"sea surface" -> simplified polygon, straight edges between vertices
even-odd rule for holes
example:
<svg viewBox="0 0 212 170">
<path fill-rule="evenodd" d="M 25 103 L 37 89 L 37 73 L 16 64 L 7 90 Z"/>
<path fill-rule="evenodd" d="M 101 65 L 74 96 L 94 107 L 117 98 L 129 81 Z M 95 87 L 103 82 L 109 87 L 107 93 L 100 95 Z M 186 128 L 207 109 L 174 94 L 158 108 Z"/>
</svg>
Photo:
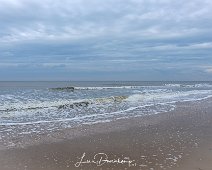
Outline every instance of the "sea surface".
<svg viewBox="0 0 212 170">
<path fill-rule="evenodd" d="M 90 124 L 102 122 L 106 122 L 119 119 L 157 114 L 169 111 L 174 109 L 177 102 L 201 100 L 207 98 L 212 97 L 212 82 L 153 82 L 135 81 L 117 82 L 113 81 L 97 82 L 70 82 L 0 82 L 0 139 L 5 141 L 10 137 L 17 137 L 21 135 L 31 134 L 35 133 L 40 134 L 44 133 L 72 127 L 80 126 L 84 124 Z"/>
</svg>

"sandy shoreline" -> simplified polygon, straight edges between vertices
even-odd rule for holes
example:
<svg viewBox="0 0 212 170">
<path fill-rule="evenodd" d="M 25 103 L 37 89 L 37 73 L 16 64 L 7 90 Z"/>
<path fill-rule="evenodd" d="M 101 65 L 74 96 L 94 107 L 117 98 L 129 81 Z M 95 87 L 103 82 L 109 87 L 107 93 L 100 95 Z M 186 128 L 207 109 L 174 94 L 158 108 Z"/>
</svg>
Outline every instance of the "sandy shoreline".
<svg viewBox="0 0 212 170">
<path fill-rule="evenodd" d="M 174 111 L 148 116 L 130 119 L 119 120 L 112 122 L 97 124 L 91 126 L 87 125 L 77 128 L 56 132 L 48 135 L 44 135 L 23 139 L 27 147 L 22 148 L 4 149 L 0 150 L 0 170 L 38 170 L 42 169 L 51 170 L 86 169 L 84 170 L 95 169 L 132 169 L 151 170 L 155 169 L 194 170 L 210 170 L 212 167 L 212 99 L 207 99 L 202 101 L 179 103 Z M 87 160 L 87 163 L 80 163 L 81 157 L 83 161 Z M 19 141 L 16 141 L 18 147 Z M 104 159 L 100 162 L 101 157 Z M 96 154 L 96 159 L 93 158 Z"/>
</svg>

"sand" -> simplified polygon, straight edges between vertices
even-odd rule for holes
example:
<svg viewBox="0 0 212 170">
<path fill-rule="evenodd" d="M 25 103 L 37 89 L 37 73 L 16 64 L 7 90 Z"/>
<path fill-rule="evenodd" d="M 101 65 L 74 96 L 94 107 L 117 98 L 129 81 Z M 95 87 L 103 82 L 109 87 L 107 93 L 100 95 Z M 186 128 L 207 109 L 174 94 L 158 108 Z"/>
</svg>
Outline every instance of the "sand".
<svg viewBox="0 0 212 170">
<path fill-rule="evenodd" d="M 112 122 L 101 123 L 93 125 L 86 125 L 76 128 L 72 128 L 50 134 L 46 134 L 34 137 L 27 137 L 21 140 L 23 145 L 16 145 L 16 147 L 8 149 L 2 147 L 0 151 L 0 170 L 70 170 L 74 169 L 83 170 L 103 170 L 110 169 L 119 170 L 130 169 L 153 170 L 167 169 L 180 170 L 212 170 L 212 98 L 201 101 L 178 103 L 176 109 L 170 112 L 130 119 L 115 120 Z M 15 142 L 20 143 L 20 141 Z"/>
</svg>

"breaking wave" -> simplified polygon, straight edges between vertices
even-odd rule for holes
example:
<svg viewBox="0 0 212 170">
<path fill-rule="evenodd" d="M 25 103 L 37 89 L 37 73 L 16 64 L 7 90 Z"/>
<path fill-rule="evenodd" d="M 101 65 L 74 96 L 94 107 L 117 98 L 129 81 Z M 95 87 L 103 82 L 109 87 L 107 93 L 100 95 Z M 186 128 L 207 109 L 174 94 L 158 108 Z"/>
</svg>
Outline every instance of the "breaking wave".
<svg viewBox="0 0 212 170">
<path fill-rule="evenodd" d="M 136 89 L 141 88 L 146 86 L 116 86 L 100 87 L 76 87 L 70 86 L 68 87 L 64 87 L 50 88 L 50 90 L 57 91 L 68 91 L 83 90 L 97 90 L 112 89 Z"/>
<path fill-rule="evenodd" d="M 135 86 L 105 87 L 72 87 L 56 88 L 52 91 L 44 90 L 42 91 L 16 92 L 16 94 L 5 94 L 0 95 L 0 125 L 23 124 L 32 124 L 36 122 L 52 122 L 73 121 L 75 123 L 86 123 L 107 120 L 109 121 L 117 118 L 141 116 L 147 114 L 152 114 L 159 113 L 163 111 L 168 111 L 174 108 L 174 103 L 177 102 L 199 100 L 207 98 L 212 96 L 212 89 L 198 89 L 204 87 L 210 88 L 210 84 L 198 84 L 181 86 L 181 84 L 166 84 L 162 86 L 153 87 Z M 78 90 L 74 93 L 66 93 L 66 90 L 74 90 Z M 108 90 L 101 90 L 106 89 Z"/>
<path fill-rule="evenodd" d="M 72 101 L 65 100 L 53 102 L 48 102 L 32 103 L 24 104 L 22 103 L 8 106 L 0 107 L 0 112 L 4 112 L 19 111 L 33 110 L 40 109 L 54 108 L 61 109 L 70 108 L 74 109 L 76 107 L 86 107 L 90 104 L 103 104 L 117 102 L 115 103 L 122 102 L 125 98 L 126 100 L 127 96 L 110 96 L 112 97 L 102 98 L 88 99 Z"/>
</svg>

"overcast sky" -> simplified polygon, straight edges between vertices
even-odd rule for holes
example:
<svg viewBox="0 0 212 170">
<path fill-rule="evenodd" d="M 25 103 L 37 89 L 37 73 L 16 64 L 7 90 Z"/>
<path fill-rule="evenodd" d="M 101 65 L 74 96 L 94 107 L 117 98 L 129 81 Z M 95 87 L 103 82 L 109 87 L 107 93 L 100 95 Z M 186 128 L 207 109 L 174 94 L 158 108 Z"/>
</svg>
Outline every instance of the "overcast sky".
<svg viewBox="0 0 212 170">
<path fill-rule="evenodd" d="M 0 80 L 212 80 L 212 0 L 0 0 Z"/>
</svg>

